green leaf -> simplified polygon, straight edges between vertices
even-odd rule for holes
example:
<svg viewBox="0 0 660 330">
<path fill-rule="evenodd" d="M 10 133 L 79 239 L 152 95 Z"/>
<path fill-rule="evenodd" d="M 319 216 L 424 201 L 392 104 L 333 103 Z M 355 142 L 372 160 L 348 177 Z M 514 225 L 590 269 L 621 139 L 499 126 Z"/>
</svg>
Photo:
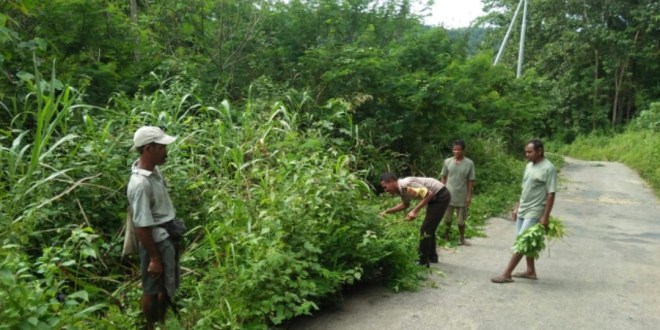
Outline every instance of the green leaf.
<svg viewBox="0 0 660 330">
<path fill-rule="evenodd" d="M 13 274 L 10 272 L 6 270 L 1 270 L 0 273 L 0 282 L 5 285 L 7 286 L 11 286 L 15 283 L 15 279 Z"/>
<path fill-rule="evenodd" d="M 64 267 L 70 267 L 75 265 L 76 263 L 76 261 L 74 260 L 68 260 L 64 262 L 61 265 Z"/>
<path fill-rule="evenodd" d="M 72 299 L 79 299 L 85 302 L 87 302 L 89 301 L 89 297 L 88 293 L 84 290 L 81 290 L 67 296 L 67 298 Z"/>
<path fill-rule="evenodd" d="M 24 71 L 20 71 L 16 74 L 17 76 L 17 77 L 24 81 L 31 81 L 35 79 L 34 75 L 28 72 Z"/>
</svg>

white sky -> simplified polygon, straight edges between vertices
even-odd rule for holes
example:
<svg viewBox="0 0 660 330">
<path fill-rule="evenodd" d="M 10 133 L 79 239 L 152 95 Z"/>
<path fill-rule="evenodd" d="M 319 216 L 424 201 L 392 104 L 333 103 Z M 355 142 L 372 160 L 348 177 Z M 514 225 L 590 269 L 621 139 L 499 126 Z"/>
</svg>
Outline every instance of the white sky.
<svg viewBox="0 0 660 330">
<path fill-rule="evenodd" d="M 448 28 L 465 27 L 469 26 L 472 21 L 478 17 L 484 15 L 481 0 L 435 0 L 435 4 L 431 9 L 431 15 L 425 18 L 425 23 L 431 25 L 442 25 Z"/>
</svg>

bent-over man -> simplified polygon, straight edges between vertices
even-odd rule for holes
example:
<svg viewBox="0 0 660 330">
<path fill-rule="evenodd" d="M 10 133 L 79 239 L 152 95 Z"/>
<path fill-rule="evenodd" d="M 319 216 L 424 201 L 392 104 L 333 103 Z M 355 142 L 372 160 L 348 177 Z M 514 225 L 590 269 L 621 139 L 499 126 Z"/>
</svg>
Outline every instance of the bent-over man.
<svg viewBox="0 0 660 330">
<path fill-rule="evenodd" d="M 447 208 L 451 197 L 450 193 L 443 183 L 433 178 L 419 177 L 407 177 L 403 179 L 399 179 L 394 175 L 390 173 L 383 173 L 380 179 L 380 185 L 385 191 L 395 195 L 399 195 L 401 199 L 401 203 L 380 213 L 381 216 L 405 210 L 409 207 L 411 199 L 419 199 L 418 204 L 407 214 L 406 219 L 408 222 L 414 220 L 421 209 L 426 206 L 427 208 L 425 218 L 420 228 L 419 259 L 418 264 L 424 266 L 429 267 L 431 262 L 438 263 L 438 256 L 436 250 L 436 230 Z"/>
</svg>

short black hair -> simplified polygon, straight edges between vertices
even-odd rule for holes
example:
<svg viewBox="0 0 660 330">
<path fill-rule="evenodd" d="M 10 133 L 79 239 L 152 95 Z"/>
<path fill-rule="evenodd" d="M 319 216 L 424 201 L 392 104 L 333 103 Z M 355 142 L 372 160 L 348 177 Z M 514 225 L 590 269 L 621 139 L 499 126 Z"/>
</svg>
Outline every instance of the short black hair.
<svg viewBox="0 0 660 330">
<path fill-rule="evenodd" d="M 452 146 L 461 146 L 462 150 L 465 150 L 465 142 L 462 140 L 458 139 L 453 141 Z"/>
<path fill-rule="evenodd" d="M 147 146 L 157 144 L 153 142 L 151 143 L 149 143 L 136 148 L 137 151 L 140 156 L 144 151 L 144 150 Z"/>
<path fill-rule="evenodd" d="M 531 144 L 533 145 L 533 149 L 538 152 L 539 150 L 543 151 L 541 153 L 542 156 L 544 152 L 544 148 L 543 143 L 541 140 L 537 139 L 532 139 L 528 141 L 527 145 Z"/>
<path fill-rule="evenodd" d="M 389 172 L 384 172 L 380 177 L 380 182 L 388 182 L 396 180 L 398 180 L 397 176 Z"/>
</svg>

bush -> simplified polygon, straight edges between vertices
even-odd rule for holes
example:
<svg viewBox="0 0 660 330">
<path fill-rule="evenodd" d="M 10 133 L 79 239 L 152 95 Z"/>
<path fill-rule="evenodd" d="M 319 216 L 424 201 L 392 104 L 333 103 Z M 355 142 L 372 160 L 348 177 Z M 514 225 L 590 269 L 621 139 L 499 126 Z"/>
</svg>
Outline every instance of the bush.
<svg viewBox="0 0 660 330">
<path fill-rule="evenodd" d="M 650 130 L 656 132 L 660 132 L 660 102 L 654 102 L 650 104 L 649 109 L 641 111 L 639 115 L 633 120 L 629 126 L 630 129 L 643 129 Z"/>
</svg>

